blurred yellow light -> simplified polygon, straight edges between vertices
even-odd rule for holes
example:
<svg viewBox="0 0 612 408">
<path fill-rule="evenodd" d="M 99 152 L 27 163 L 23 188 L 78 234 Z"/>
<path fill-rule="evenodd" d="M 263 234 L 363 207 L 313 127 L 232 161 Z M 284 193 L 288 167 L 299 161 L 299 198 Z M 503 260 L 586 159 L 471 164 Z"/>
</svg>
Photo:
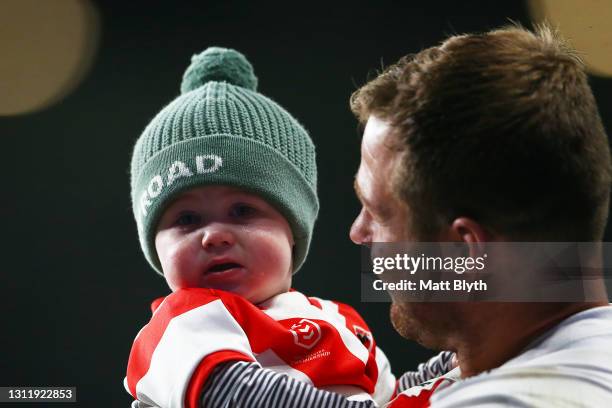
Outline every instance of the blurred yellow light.
<svg viewBox="0 0 612 408">
<path fill-rule="evenodd" d="M 553 28 L 557 28 L 571 43 L 578 51 L 585 62 L 589 71 L 595 75 L 612 76 L 612 1 L 608 0 L 530 0 L 529 5 L 530 11 L 535 22 L 548 21 Z"/>
<path fill-rule="evenodd" d="M 97 47 L 99 35 L 99 19 L 96 10 L 88 0 L 71 0 L 51 1 L 29 0 L 0 0 L 0 115 L 11 115 L 27 113 L 39 110 L 59 101 L 75 88 L 91 65 Z"/>
</svg>

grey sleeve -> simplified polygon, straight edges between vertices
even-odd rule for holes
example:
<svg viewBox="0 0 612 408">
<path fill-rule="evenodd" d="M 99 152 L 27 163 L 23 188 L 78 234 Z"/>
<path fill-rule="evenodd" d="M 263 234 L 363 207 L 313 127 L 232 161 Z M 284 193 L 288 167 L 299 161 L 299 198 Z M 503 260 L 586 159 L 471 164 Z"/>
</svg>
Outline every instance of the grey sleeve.
<svg viewBox="0 0 612 408">
<path fill-rule="evenodd" d="M 452 369 L 452 360 L 454 353 L 450 351 L 444 351 L 429 359 L 427 362 L 419 364 L 417 371 L 412 371 L 404 373 L 399 379 L 397 393 L 400 393 L 407 389 L 444 374 Z"/>
<path fill-rule="evenodd" d="M 377 405 L 372 401 L 351 401 L 339 394 L 319 389 L 285 375 L 262 367 L 255 363 L 243 362 L 230 362 L 216 367 L 203 389 L 202 395 L 201 406 L 208 408 L 247 407 L 251 408 L 302 407 L 332 408 L 373 408 Z"/>
</svg>

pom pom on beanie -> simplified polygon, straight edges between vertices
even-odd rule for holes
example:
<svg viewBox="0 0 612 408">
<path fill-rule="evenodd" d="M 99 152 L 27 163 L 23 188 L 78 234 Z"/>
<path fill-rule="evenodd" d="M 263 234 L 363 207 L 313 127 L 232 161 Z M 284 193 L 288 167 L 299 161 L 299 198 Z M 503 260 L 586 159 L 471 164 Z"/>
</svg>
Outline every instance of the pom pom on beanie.
<svg viewBox="0 0 612 408">
<path fill-rule="evenodd" d="M 256 91 L 258 81 L 253 71 L 252 66 L 243 54 L 231 49 L 216 47 L 210 47 L 200 54 L 192 56 L 191 64 L 187 69 L 183 77 L 181 85 L 181 93 L 185 93 L 196 89 L 211 81 L 223 81 L 252 91 Z"/>
</svg>

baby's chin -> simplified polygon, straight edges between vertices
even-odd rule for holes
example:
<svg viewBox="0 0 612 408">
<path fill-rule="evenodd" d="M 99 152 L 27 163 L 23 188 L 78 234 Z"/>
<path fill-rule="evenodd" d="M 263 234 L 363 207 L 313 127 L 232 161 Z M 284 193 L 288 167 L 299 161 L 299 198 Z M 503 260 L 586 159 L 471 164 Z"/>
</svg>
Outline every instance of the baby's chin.
<svg viewBox="0 0 612 408">
<path fill-rule="evenodd" d="M 231 285 L 226 283 L 224 284 L 209 284 L 189 286 L 171 289 L 174 292 L 183 289 L 196 287 L 206 289 L 211 289 L 225 291 L 244 298 L 254 305 L 259 305 L 282 293 L 285 293 L 289 291 L 280 289 L 267 291 L 262 291 L 261 288 L 257 289 L 248 288 L 243 285 Z"/>
<path fill-rule="evenodd" d="M 287 279 L 278 279 L 280 280 L 267 279 L 264 273 L 254 273 L 245 267 L 241 267 L 217 273 L 212 273 L 203 275 L 194 280 L 182 282 L 181 287 L 171 287 L 173 292 L 180 289 L 197 287 L 202 288 L 219 290 L 231 293 L 242 297 L 254 304 L 257 305 L 267 301 L 277 295 L 288 292 L 291 286 L 291 275 L 288 275 Z M 258 275 L 260 279 L 255 279 Z"/>
</svg>

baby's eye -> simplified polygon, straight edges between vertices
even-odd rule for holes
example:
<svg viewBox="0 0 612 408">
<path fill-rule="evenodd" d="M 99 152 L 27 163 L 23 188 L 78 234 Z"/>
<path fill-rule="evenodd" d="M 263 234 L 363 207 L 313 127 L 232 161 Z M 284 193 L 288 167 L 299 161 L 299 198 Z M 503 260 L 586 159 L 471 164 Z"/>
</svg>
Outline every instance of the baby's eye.
<svg viewBox="0 0 612 408">
<path fill-rule="evenodd" d="M 188 226 L 196 224 L 198 224 L 201 222 L 201 218 L 198 214 L 192 213 L 181 213 L 178 217 L 176 221 L 176 224 L 180 226 Z"/>
<path fill-rule="evenodd" d="M 257 210 L 253 207 L 247 204 L 241 203 L 237 203 L 239 204 L 235 204 L 231 207 L 230 214 L 231 216 L 238 217 L 247 217 L 251 216 L 255 214 Z"/>
</svg>

